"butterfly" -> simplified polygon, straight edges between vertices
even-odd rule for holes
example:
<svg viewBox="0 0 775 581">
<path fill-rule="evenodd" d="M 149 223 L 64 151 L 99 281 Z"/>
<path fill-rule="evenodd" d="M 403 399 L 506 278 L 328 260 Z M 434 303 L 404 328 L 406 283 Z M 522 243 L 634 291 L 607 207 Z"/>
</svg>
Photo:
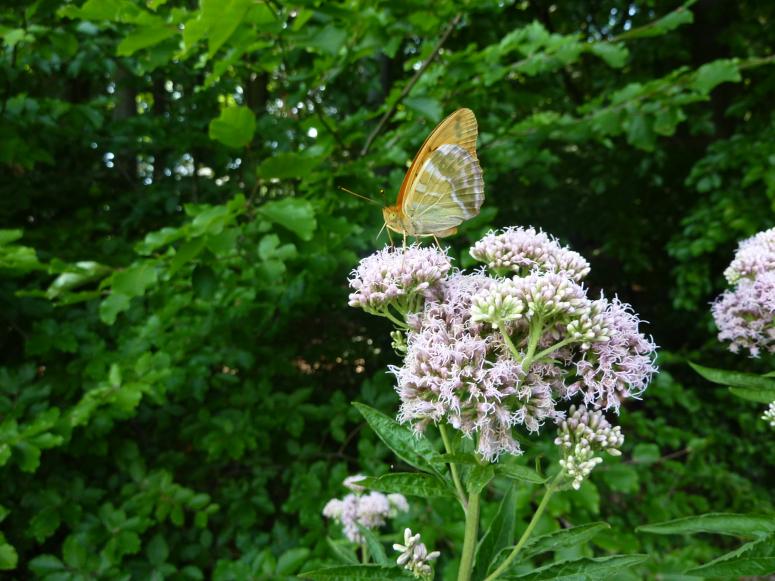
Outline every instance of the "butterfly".
<svg viewBox="0 0 775 581">
<path fill-rule="evenodd" d="M 383 215 L 387 228 L 403 235 L 417 237 L 427 236 L 444 237 L 455 233 L 459 224 L 477 215 L 484 200 L 484 183 L 481 169 L 476 152 L 476 144 L 478 133 L 475 115 L 470 109 L 463 108 L 456 111 L 443 120 L 429 135 L 419 150 L 404 178 L 395 205 L 383 207 Z"/>
</svg>

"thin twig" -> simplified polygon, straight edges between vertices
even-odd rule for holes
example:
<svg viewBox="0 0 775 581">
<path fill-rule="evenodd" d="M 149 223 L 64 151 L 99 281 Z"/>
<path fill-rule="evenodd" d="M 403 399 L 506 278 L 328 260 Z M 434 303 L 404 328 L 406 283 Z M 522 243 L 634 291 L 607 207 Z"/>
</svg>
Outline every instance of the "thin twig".
<svg viewBox="0 0 775 581">
<path fill-rule="evenodd" d="M 399 96 L 390 108 L 384 114 L 375 128 L 369 135 L 361 151 L 361 156 L 365 156 L 374 140 L 382 130 L 384 126 L 395 113 L 399 104 L 410 92 L 430 64 L 434 61 L 442 47 L 461 18 L 462 14 L 457 14 L 450 23 L 430 55 L 407 84 Z"/>
</svg>

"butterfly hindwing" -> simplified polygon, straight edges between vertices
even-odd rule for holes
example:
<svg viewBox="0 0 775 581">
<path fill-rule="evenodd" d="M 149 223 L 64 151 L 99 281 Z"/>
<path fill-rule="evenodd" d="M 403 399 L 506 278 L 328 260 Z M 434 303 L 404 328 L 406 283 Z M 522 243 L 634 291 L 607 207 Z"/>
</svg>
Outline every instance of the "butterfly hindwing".
<svg viewBox="0 0 775 581">
<path fill-rule="evenodd" d="M 402 209 L 411 222 L 416 235 L 429 235 L 454 228 L 464 221 L 477 215 L 484 200 L 484 185 L 481 169 L 477 158 L 461 145 L 447 143 L 441 145 L 429 154 L 419 170 L 404 199 Z"/>
</svg>

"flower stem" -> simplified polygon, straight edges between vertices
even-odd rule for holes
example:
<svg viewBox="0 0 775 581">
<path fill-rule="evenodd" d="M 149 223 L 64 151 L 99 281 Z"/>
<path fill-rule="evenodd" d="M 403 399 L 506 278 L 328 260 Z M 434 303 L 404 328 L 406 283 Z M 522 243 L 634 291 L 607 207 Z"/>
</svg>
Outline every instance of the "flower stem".
<svg viewBox="0 0 775 581">
<path fill-rule="evenodd" d="M 465 513 L 467 509 L 467 502 L 466 497 L 460 478 L 457 468 L 454 462 L 448 462 L 453 480 L 457 492 L 458 498 Z M 444 424 L 440 422 L 438 426 L 447 454 L 452 454 L 453 452 L 452 446 Z"/>
<path fill-rule="evenodd" d="M 522 363 L 523 370 L 527 372 L 534 361 L 534 355 L 544 327 L 542 317 L 538 316 L 532 322 L 531 320 L 527 351 L 523 360 Z"/>
<path fill-rule="evenodd" d="M 457 581 L 470 581 L 474 562 L 474 556 L 477 543 L 480 493 L 478 492 L 473 492 L 469 495 L 466 516 L 464 541 Z"/>
<path fill-rule="evenodd" d="M 506 344 L 515 360 L 520 361 L 521 357 L 508 333 L 504 329 L 502 325 L 499 325 L 498 328 Z"/>
<path fill-rule="evenodd" d="M 565 339 L 538 353 L 533 357 L 534 361 L 539 361 L 550 354 L 569 344 L 574 342 L 575 340 L 571 338 L 565 338 Z"/>
<path fill-rule="evenodd" d="M 564 471 L 561 470 L 546 489 L 545 493 L 530 522 L 515 546 L 504 562 L 490 575 L 483 581 L 493 581 L 506 571 L 510 566 L 528 540 L 544 511 L 551 497 L 557 490 L 558 484 L 563 475 Z"/>
</svg>

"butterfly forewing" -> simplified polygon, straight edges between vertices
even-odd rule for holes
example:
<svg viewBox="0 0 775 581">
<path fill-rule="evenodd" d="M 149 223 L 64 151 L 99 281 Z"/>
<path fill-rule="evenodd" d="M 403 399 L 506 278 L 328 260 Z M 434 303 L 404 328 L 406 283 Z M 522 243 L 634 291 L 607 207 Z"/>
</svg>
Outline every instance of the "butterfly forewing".
<svg viewBox="0 0 775 581">
<path fill-rule="evenodd" d="M 452 144 L 460 146 L 476 158 L 476 144 L 478 133 L 477 123 L 474 113 L 469 109 L 464 108 L 456 111 L 443 120 L 430 134 L 417 153 L 402 183 L 396 204 L 401 207 L 415 179 L 424 165 L 429 155 L 443 145 Z"/>
<path fill-rule="evenodd" d="M 428 155 L 406 194 L 402 208 L 412 225 L 415 235 L 429 235 L 454 228 L 464 221 L 477 215 L 484 200 L 484 184 L 481 170 L 477 158 L 464 147 L 454 144 L 442 144 Z"/>
</svg>

